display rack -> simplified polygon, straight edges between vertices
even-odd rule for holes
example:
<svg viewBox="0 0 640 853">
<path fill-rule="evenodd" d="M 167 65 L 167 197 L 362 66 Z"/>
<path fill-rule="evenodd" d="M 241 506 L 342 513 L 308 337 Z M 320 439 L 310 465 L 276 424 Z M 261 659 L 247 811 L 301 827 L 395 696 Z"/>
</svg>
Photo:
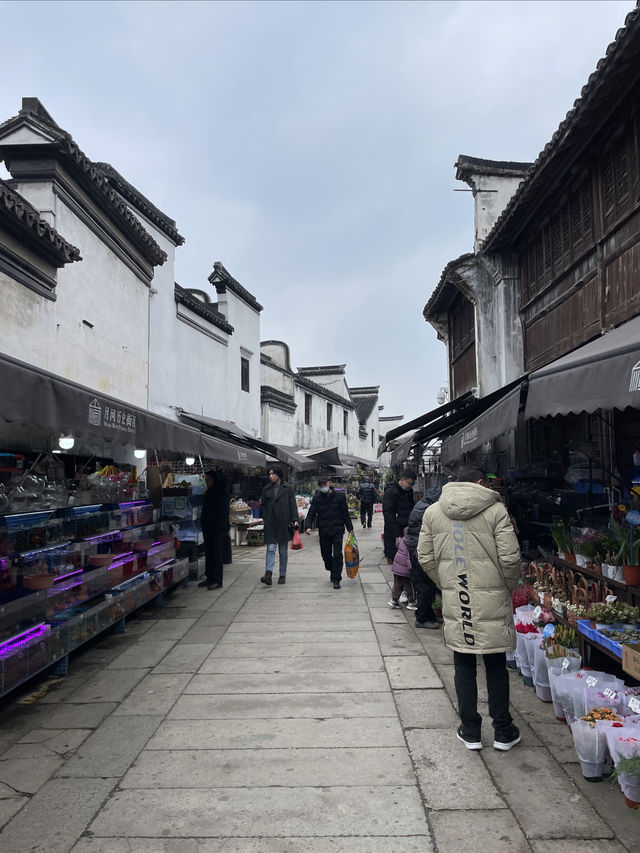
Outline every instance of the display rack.
<svg viewBox="0 0 640 853">
<path fill-rule="evenodd" d="M 111 626 L 123 628 L 125 617 L 146 603 L 161 596 L 165 590 L 188 579 L 188 560 L 176 560 L 173 535 L 159 519 L 157 510 L 148 501 L 133 501 L 112 505 L 94 505 L 0 516 L 0 697 L 53 664 L 58 675 L 66 673 L 69 653 Z"/>
</svg>

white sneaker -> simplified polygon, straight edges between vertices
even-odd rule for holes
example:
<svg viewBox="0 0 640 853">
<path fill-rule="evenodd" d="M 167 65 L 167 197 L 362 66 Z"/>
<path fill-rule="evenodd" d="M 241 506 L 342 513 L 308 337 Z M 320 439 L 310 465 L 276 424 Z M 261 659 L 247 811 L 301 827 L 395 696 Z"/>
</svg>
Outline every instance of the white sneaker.
<svg viewBox="0 0 640 853">
<path fill-rule="evenodd" d="M 390 608 L 395 609 L 401 609 L 401 606 L 398 601 L 391 599 L 387 604 Z"/>
<path fill-rule="evenodd" d="M 406 606 L 407 611 L 408 610 L 417 611 L 418 608 L 416 603 L 414 602 L 408 602 Z"/>
<path fill-rule="evenodd" d="M 402 591 L 398 600 L 400 604 L 406 604 L 408 601 L 408 597 L 405 591 Z"/>
</svg>

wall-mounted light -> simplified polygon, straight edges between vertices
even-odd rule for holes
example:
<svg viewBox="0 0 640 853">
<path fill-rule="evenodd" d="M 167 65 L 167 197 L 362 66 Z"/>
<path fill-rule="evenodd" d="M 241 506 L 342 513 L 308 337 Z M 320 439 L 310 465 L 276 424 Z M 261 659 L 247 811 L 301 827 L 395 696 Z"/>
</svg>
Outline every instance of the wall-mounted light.
<svg viewBox="0 0 640 853">
<path fill-rule="evenodd" d="M 135 449 L 134 452 L 134 457 L 138 459 L 143 459 L 146 454 L 146 450 L 142 449 Z"/>
<path fill-rule="evenodd" d="M 59 438 L 58 444 L 60 448 L 64 450 L 69 450 L 73 448 L 75 443 L 75 438 L 71 435 L 64 435 Z"/>
<path fill-rule="evenodd" d="M 195 458 L 190 456 L 185 458 L 185 463 L 187 466 L 191 466 L 195 464 Z"/>
</svg>

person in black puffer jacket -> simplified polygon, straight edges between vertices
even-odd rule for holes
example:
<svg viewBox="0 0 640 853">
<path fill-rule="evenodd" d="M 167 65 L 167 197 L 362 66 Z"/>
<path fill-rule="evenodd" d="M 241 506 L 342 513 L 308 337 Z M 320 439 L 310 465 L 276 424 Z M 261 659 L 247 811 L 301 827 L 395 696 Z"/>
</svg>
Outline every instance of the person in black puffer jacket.
<svg viewBox="0 0 640 853">
<path fill-rule="evenodd" d="M 343 560 L 342 543 L 345 526 L 348 531 L 353 531 L 353 525 L 349 513 L 344 493 L 334 491 L 329 477 L 321 475 L 318 479 L 318 489 L 311 502 L 305 522 L 305 534 L 311 534 L 311 528 L 316 519 L 318 523 L 320 548 L 326 570 L 330 572 L 330 576 L 334 589 L 339 589 L 342 575 Z"/>
<path fill-rule="evenodd" d="M 415 475 L 413 471 L 407 469 L 401 474 L 396 483 L 389 484 L 385 489 L 383 497 L 384 535 L 384 553 L 388 563 L 392 564 L 397 550 L 395 540 L 403 535 L 404 530 L 407 526 L 410 513 L 414 505 L 413 485 L 415 481 Z"/>
<path fill-rule="evenodd" d="M 377 491 L 374 485 L 372 484 L 367 476 L 364 475 L 356 492 L 356 496 L 360 501 L 360 516 L 363 529 L 367 527 L 371 529 L 372 523 L 373 507 L 377 497 Z"/>
<path fill-rule="evenodd" d="M 424 513 L 429 506 L 438 501 L 442 492 L 442 486 L 436 486 L 427 491 L 424 495 L 414 506 L 409 516 L 407 532 L 405 536 L 405 540 L 411 561 L 411 577 L 417 601 L 417 608 L 415 616 L 415 626 L 419 628 L 438 629 L 440 624 L 433 609 L 433 604 L 437 592 L 437 588 L 434 583 L 424 571 L 417 560 L 416 551 Z"/>
</svg>

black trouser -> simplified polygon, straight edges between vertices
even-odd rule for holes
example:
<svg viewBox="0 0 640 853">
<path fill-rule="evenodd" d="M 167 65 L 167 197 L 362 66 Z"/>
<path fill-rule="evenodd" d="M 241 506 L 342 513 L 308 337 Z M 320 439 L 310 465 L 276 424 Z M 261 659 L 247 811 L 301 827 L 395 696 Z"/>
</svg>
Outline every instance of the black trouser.
<svg viewBox="0 0 640 853">
<path fill-rule="evenodd" d="M 343 537 L 343 533 L 326 536 L 319 535 L 319 540 L 321 553 L 325 566 L 326 570 L 330 571 L 331 582 L 340 582 L 342 577 L 343 557 L 342 545 Z"/>
<path fill-rule="evenodd" d="M 432 606 L 436 596 L 437 588 L 435 584 L 421 568 L 414 553 L 411 558 L 411 578 L 416 598 L 417 608 L 415 612 L 415 618 L 417 622 L 435 621 L 436 616 Z"/>
<path fill-rule="evenodd" d="M 360 514 L 361 522 L 363 526 L 367 523 L 370 528 L 372 524 L 373 508 L 373 503 L 369 503 L 361 502 L 360 509 Z M 367 522 L 364 520 L 367 519 Z"/>
<path fill-rule="evenodd" d="M 454 652 L 455 686 L 458 702 L 460 717 L 466 736 L 479 738 L 482 718 L 477 709 L 476 659 L 481 655 Z M 489 712 L 492 718 L 494 727 L 497 733 L 509 728 L 512 724 L 512 718 L 509 711 L 509 677 L 506 667 L 506 653 L 482 654 L 485 666 L 489 706 Z"/>
<path fill-rule="evenodd" d="M 225 531 L 214 531 L 204 536 L 205 562 L 205 570 L 207 582 L 211 584 L 223 584 L 223 555 Z"/>
</svg>

